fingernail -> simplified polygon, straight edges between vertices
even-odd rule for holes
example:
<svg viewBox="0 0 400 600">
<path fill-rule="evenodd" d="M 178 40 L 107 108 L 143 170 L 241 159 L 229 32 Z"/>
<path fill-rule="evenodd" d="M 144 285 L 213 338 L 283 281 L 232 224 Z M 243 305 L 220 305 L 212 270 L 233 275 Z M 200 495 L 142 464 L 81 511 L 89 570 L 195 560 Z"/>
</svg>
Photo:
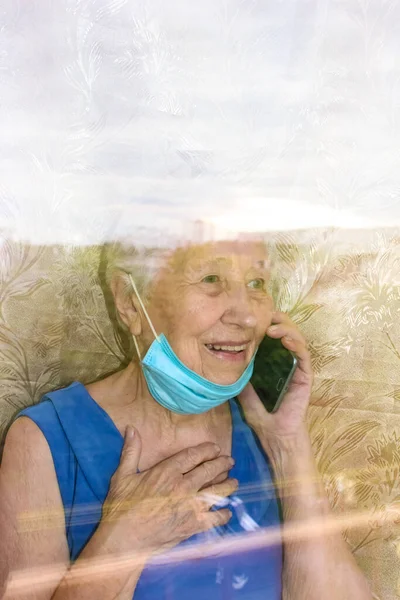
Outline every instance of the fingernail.
<svg viewBox="0 0 400 600">
<path fill-rule="evenodd" d="M 231 457 L 229 462 L 231 462 L 229 463 L 233 466 L 235 464 L 235 460 Z"/>
<path fill-rule="evenodd" d="M 221 449 L 217 444 L 213 444 L 213 446 L 215 450 L 215 451 L 220 452 L 221 450 Z"/>
<path fill-rule="evenodd" d="M 277 331 L 279 326 L 277 325 L 273 325 L 268 328 L 268 331 L 272 333 L 276 331 Z"/>
<path fill-rule="evenodd" d="M 134 436 L 134 430 L 132 426 L 128 425 L 125 430 L 125 441 L 129 441 L 133 440 Z"/>
<path fill-rule="evenodd" d="M 285 336 L 285 337 L 284 339 L 288 342 L 293 342 L 293 339 L 289 336 Z"/>
</svg>

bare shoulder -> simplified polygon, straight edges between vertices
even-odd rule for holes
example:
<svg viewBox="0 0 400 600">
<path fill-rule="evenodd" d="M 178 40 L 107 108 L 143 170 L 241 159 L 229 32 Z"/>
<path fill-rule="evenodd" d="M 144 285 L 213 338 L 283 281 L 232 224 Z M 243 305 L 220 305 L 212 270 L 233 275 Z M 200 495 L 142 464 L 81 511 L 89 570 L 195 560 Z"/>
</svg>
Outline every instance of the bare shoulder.
<svg viewBox="0 0 400 600">
<path fill-rule="evenodd" d="M 26 462 L 27 464 L 38 461 L 45 466 L 42 461 L 44 460 L 47 464 L 52 466 L 52 461 L 50 449 L 46 440 L 43 434 L 39 428 L 30 418 L 22 416 L 15 421 L 11 426 L 7 434 L 5 442 L 2 464 L 2 471 L 10 466 L 13 467 L 18 463 Z"/>
<path fill-rule="evenodd" d="M 42 432 L 34 422 L 27 417 L 20 417 L 11 425 L 6 438 L 0 472 L 0 491 L 2 498 L 8 499 L 10 510 L 18 509 L 24 512 L 24 505 L 28 509 L 36 504 L 46 506 L 52 503 L 62 507 L 61 498 L 52 456 L 49 446 Z"/>
</svg>

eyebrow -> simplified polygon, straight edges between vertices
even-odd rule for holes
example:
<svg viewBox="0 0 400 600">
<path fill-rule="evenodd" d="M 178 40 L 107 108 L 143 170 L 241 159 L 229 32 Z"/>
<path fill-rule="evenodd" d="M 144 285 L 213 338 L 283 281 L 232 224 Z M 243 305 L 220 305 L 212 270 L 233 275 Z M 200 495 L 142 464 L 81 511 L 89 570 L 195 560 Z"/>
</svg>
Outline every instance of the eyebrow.
<svg viewBox="0 0 400 600">
<path fill-rule="evenodd" d="M 257 268 L 260 268 L 264 270 L 269 270 L 271 263 L 269 259 L 264 259 L 256 261 L 255 266 L 257 266 Z"/>
</svg>

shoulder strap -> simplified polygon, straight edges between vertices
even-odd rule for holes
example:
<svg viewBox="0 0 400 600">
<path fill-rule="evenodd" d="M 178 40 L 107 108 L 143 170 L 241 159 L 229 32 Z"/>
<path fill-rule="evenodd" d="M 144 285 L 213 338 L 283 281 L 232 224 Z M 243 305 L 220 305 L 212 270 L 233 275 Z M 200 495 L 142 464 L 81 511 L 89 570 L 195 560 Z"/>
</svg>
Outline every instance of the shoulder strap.
<svg viewBox="0 0 400 600">
<path fill-rule="evenodd" d="M 71 484 L 75 477 L 76 466 L 73 453 L 57 413 L 51 401 L 45 399 L 39 403 L 25 409 L 18 414 L 17 418 L 22 416 L 30 418 L 39 428 L 42 432 L 49 446 L 51 453 L 58 482 L 64 507 L 68 507 L 72 505 L 73 501 L 73 487 Z"/>
<path fill-rule="evenodd" d="M 107 494 L 111 477 L 118 466 L 123 444 L 123 438 L 112 422 L 110 418 L 90 396 L 84 386 L 79 383 L 74 383 L 67 388 L 49 393 L 46 397 L 51 401 L 62 427 L 66 438 L 75 456 L 81 470 L 88 484 L 99 501 L 103 503 Z"/>
<path fill-rule="evenodd" d="M 275 488 L 272 469 L 269 462 L 268 456 L 266 455 L 253 431 L 246 422 L 239 403 L 236 399 L 230 402 L 232 414 L 233 427 L 235 438 L 233 442 L 235 453 L 239 458 L 237 462 L 237 466 L 240 471 L 237 475 L 239 479 L 246 482 L 242 494 L 243 501 L 249 502 L 252 507 L 253 515 L 254 519 L 259 523 L 271 514 L 275 519 L 275 513 L 279 506 L 279 502 Z M 262 499 L 262 502 L 256 500 Z"/>
</svg>

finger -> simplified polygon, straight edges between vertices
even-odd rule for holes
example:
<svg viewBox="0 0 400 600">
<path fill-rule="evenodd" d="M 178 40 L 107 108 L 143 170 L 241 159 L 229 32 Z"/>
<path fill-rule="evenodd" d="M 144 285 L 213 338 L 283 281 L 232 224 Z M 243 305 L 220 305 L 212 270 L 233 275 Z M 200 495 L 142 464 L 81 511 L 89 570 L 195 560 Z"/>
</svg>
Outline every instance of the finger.
<svg viewBox="0 0 400 600">
<path fill-rule="evenodd" d="M 288 337 L 302 343 L 305 345 L 307 344 L 303 335 L 297 327 L 292 323 L 282 323 L 280 324 L 271 325 L 267 330 L 267 335 L 272 338 L 277 339 L 282 338 L 287 336 Z"/>
<path fill-rule="evenodd" d="M 308 375 L 312 375 L 311 357 L 305 340 L 302 334 L 296 326 L 289 320 L 287 323 L 283 323 L 269 327 L 267 331 L 267 335 L 276 339 L 281 339 L 282 345 L 295 354 L 298 361 L 298 365 L 301 371 Z"/>
<path fill-rule="evenodd" d="M 217 505 L 238 490 L 238 480 L 232 478 L 220 484 L 213 485 L 206 488 L 199 493 L 198 497 L 208 511 L 212 506 Z"/>
<path fill-rule="evenodd" d="M 199 528 L 198 533 L 206 531 L 215 527 L 226 525 L 232 517 L 232 512 L 228 509 L 224 508 L 217 511 L 209 511 L 201 513 L 199 517 Z"/>
<path fill-rule="evenodd" d="M 136 429 L 129 425 L 128 425 L 125 432 L 124 443 L 118 468 L 115 475 L 122 477 L 137 473 L 140 459 L 142 446 L 140 434 Z"/>
<path fill-rule="evenodd" d="M 223 482 L 228 478 L 229 472 L 230 471 L 225 471 L 219 475 L 210 482 L 207 482 L 199 491 L 209 486 L 218 484 Z"/>
<path fill-rule="evenodd" d="M 295 339 L 291 334 L 287 334 L 281 338 L 282 344 L 297 355 L 305 358 L 309 353 L 308 349 L 303 339 Z"/>
<path fill-rule="evenodd" d="M 304 342 L 295 340 L 287 335 L 282 338 L 282 343 L 285 347 L 296 355 L 299 369 L 308 375 L 312 375 L 313 371 L 312 372 L 311 356 L 309 351 Z"/>
<path fill-rule="evenodd" d="M 271 322 L 274 324 L 287 323 L 292 323 L 292 322 L 288 314 L 280 311 L 274 311 L 272 314 L 271 318 Z"/>
<path fill-rule="evenodd" d="M 262 423 L 266 423 L 271 419 L 271 415 L 266 410 L 250 382 L 239 395 L 238 398 L 244 412 L 247 423 L 256 430 Z"/>
<path fill-rule="evenodd" d="M 223 473 L 230 470 L 234 464 L 232 457 L 225 456 L 221 456 L 213 460 L 204 462 L 190 472 L 185 475 L 184 484 L 186 489 L 197 491 L 204 487 L 207 483 L 209 485 L 214 479 Z"/>
<path fill-rule="evenodd" d="M 171 457 L 163 461 L 163 465 L 170 469 L 177 471 L 182 474 L 188 473 L 197 467 L 197 466 L 206 461 L 210 461 L 218 457 L 220 453 L 220 449 L 218 445 L 206 442 L 196 446 L 190 447 L 183 450 Z"/>
</svg>

